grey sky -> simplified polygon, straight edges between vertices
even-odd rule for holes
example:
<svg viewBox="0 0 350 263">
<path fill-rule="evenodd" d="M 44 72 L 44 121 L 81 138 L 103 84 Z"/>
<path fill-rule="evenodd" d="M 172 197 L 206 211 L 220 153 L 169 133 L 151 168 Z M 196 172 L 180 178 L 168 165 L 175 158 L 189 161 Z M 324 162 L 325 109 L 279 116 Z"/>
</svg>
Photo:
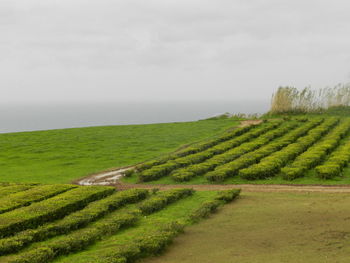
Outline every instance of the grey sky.
<svg viewBox="0 0 350 263">
<path fill-rule="evenodd" d="M 346 0 L 293 0 L 140 0 L 0 0 L 0 103 L 56 101 L 185 100 L 268 100 L 273 90 L 280 85 L 286 85 L 322 87 L 350 81 L 350 2 Z"/>
</svg>

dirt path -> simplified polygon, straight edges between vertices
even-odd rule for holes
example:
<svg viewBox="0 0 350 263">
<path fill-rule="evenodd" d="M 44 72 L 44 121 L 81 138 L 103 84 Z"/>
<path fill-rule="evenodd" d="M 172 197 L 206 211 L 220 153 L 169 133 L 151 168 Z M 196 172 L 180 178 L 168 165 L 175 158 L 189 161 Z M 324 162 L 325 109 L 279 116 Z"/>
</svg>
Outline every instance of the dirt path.
<svg viewBox="0 0 350 263">
<path fill-rule="evenodd" d="M 257 125 L 263 122 L 261 121 L 263 120 L 256 119 L 258 120 L 249 120 L 241 121 L 240 125 L 237 127 L 244 127 L 253 125 Z"/>
<path fill-rule="evenodd" d="M 119 182 L 113 185 L 118 189 L 122 190 L 134 188 L 141 188 L 148 189 L 157 188 L 161 190 L 167 190 L 177 188 L 185 188 L 183 187 L 192 188 L 197 191 L 216 190 L 226 190 L 230 189 L 239 188 L 243 191 L 250 192 L 314 192 L 337 193 L 350 193 L 350 186 L 342 185 L 334 186 L 310 185 L 263 185 L 245 184 L 241 184 L 233 185 L 235 184 L 225 185 L 162 185 L 154 184 L 150 185 L 144 184 L 128 184 Z"/>
</svg>

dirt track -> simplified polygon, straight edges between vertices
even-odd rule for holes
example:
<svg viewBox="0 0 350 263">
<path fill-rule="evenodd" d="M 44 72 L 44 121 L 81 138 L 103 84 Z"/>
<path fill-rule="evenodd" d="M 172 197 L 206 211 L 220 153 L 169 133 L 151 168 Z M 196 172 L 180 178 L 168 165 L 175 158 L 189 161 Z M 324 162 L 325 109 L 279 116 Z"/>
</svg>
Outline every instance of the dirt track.
<svg viewBox="0 0 350 263">
<path fill-rule="evenodd" d="M 256 185 L 252 184 L 230 185 L 158 185 L 154 184 L 150 185 L 144 184 L 132 184 L 118 183 L 115 184 L 116 188 L 121 190 L 133 188 L 143 188 L 148 189 L 157 188 L 161 190 L 164 190 L 176 188 L 183 188 L 185 187 L 192 188 L 199 191 L 212 190 L 224 190 L 236 188 L 239 188 L 247 192 L 313 192 L 336 193 L 350 193 L 350 186 L 332 186 L 310 185 Z"/>
</svg>

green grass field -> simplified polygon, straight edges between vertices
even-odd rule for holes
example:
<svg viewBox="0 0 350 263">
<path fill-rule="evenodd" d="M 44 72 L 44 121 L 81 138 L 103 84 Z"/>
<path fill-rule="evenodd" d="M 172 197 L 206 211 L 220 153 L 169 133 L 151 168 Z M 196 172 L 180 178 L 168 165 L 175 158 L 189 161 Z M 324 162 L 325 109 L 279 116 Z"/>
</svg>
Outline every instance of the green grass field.
<svg viewBox="0 0 350 263">
<path fill-rule="evenodd" d="M 131 165 L 151 159 L 175 150 L 180 146 L 195 142 L 221 133 L 225 130 L 236 125 L 240 122 L 232 119 L 218 119 L 192 122 L 159 124 L 114 126 L 81 128 L 56 130 L 0 134 L 0 181 L 7 182 L 29 182 L 52 183 L 68 183 L 75 179 L 110 168 Z"/>
<path fill-rule="evenodd" d="M 226 206 L 217 214 L 211 218 L 186 229 L 185 234 L 179 236 L 163 255 L 142 261 L 142 263 L 191 263 L 195 262 L 208 263 L 216 262 L 233 263 L 237 262 L 244 263 L 262 263 L 266 262 L 275 263 L 321 263 L 345 263 L 349 262 L 350 246 L 350 222 L 349 218 L 350 210 L 349 204 L 350 198 L 349 194 L 305 193 L 241 193 L 241 198 L 233 203 Z"/>
</svg>

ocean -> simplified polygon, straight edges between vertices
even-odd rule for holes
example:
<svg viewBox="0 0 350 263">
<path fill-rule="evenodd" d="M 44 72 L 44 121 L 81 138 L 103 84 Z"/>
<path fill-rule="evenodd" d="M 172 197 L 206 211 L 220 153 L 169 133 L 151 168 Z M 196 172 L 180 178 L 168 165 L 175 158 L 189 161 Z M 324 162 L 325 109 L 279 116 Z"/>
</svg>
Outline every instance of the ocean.
<svg viewBox="0 0 350 263">
<path fill-rule="evenodd" d="M 267 112 L 269 107 L 269 102 L 259 101 L 218 102 L 203 101 L 199 102 L 137 102 L 93 103 L 64 103 L 16 105 L 0 105 L 0 133 L 43 130 L 93 126 L 116 125 L 139 124 L 194 121 L 211 117 L 227 112 L 235 114 L 240 113 L 252 114 L 256 113 L 261 114 Z"/>
</svg>

